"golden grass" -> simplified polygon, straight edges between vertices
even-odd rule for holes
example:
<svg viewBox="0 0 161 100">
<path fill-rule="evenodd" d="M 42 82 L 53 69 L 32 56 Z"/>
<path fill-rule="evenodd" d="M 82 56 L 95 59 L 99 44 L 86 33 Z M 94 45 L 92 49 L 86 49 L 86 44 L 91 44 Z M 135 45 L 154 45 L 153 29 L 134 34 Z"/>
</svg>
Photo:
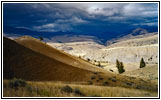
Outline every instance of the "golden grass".
<svg viewBox="0 0 161 100">
<path fill-rule="evenodd" d="M 4 68 L 3 73 L 4 79 L 8 79 L 16 77 L 17 78 L 21 78 L 27 80 L 47 81 L 73 81 L 77 82 L 77 81 L 81 82 L 83 81 L 87 81 L 92 73 L 90 71 L 78 68 L 59 61 L 51 58 L 47 56 L 41 54 L 23 46 L 24 45 L 21 45 L 12 40 L 8 39 L 4 37 L 4 49 L 3 47 L 4 52 L 3 54 L 4 58 L 3 63 L 4 63 L 3 70 Z M 58 57 L 61 58 L 61 57 L 62 56 Z M 66 59 L 68 59 L 67 57 Z"/>
<path fill-rule="evenodd" d="M 36 52 L 40 52 L 39 53 L 49 57 L 56 60 L 66 64 L 71 65 L 74 67 L 80 68 L 83 69 L 90 71 L 100 71 L 104 72 L 105 71 L 93 65 L 86 61 L 84 61 L 80 59 L 77 57 L 75 57 L 69 54 L 56 49 L 51 46 L 44 43 L 34 38 L 28 36 L 24 36 L 16 39 L 15 40 L 16 42 Z"/>
<path fill-rule="evenodd" d="M 17 90 L 9 88 L 8 84 L 8 80 L 4 80 L 3 89 L 3 96 L 6 97 L 80 97 L 82 96 L 74 93 L 68 93 L 61 91 L 61 88 L 67 85 L 71 87 L 72 87 L 72 89 L 78 88 L 84 95 L 84 97 L 95 97 L 93 96 L 102 97 L 157 97 L 158 93 L 156 92 L 151 92 L 143 90 L 132 89 L 120 87 L 113 87 L 101 86 L 89 85 L 85 85 L 67 84 L 50 82 L 27 82 L 28 85 L 25 87 L 19 87 L 19 89 Z"/>
</svg>

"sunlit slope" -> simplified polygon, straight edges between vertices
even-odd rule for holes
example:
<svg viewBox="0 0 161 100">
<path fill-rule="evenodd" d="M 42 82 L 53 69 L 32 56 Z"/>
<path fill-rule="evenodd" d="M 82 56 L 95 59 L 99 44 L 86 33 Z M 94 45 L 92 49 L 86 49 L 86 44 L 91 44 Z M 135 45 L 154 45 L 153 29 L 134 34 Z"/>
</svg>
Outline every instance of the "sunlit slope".
<svg viewBox="0 0 161 100">
<path fill-rule="evenodd" d="M 59 61 L 46 56 L 39 53 L 35 52 L 30 49 L 27 48 L 22 45 L 19 44 L 12 40 L 8 39 L 4 37 L 3 40 L 4 45 L 3 50 L 3 72 L 4 70 L 3 75 L 4 79 L 7 79 L 15 77 L 17 78 L 21 78 L 26 80 L 30 80 L 39 81 L 39 80 L 44 81 L 77 81 L 82 82 L 80 81 L 85 81 L 88 79 L 89 79 L 91 72 L 89 71 L 74 67 L 70 65 L 63 63 Z M 60 53 L 59 55 L 61 55 Z M 67 57 L 66 59 L 68 59 Z"/>
<path fill-rule="evenodd" d="M 151 33 L 151 35 L 147 36 L 145 36 L 139 35 L 132 38 L 129 37 L 125 38 L 121 38 L 117 41 L 115 41 L 117 42 L 110 45 L 106 47 L 108 48 L 121 47 L 133 47 L 142 46 L 146 46 L 156 44 L 158 44 L 158 34 L 155 34 Z"/>
<path fill-rule="evenodd" d="M 39 53 L 47 56 L 57 60 L 64 63 L 71 65 L 75 67 L 81 68 L 92 71 L 103 71 L 102 69 L 95 66 L 87 62 L 76 57 L 74 57 L 62 51 L 56 49 L 36 39 L 28 36 L 22 36 L 24 37 L 17 38 L 15 41 L 26 47 L 31 49 L 36 52 L 40 52 Z"/>
<path fill-rule="evenodd" d="M 123 73 L 125 75 L 133 77 L 136 77 L 144 79 L 148 79 L 152 81 L 152 80 L 158 82 L 158 65 L 147 65 L 146 67 L 131 71 Z"/>
</svg>

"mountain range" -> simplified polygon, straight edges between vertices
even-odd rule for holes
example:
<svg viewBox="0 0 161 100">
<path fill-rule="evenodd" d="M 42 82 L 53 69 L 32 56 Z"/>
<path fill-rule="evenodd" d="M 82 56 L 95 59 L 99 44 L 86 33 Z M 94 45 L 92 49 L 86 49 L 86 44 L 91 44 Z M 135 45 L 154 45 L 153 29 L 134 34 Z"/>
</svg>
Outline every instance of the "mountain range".
<svg viewBox="0 0 161 100">
<path fill-rule="evenodd" d="M 89 39 L 99 43 L 106 44 L 107 41 L 117 38 L 125 37 L 126 36 L 131 36 L 129 35 L 134 36 L 144 34 L 155 32 L 157 32 L 158 28 L 157 27 L 153 27 L 149 28 L 150 27 L 138 28 L 132 28 L 128 29 L 125 31 L 116 32 L 108 31 L 101 33 L 77 33 L 68 31 L 64 32 L 62 31 L 54 32 L 38 31 L 34 31 L 29 29 L 23 28 L 17 28 L 9 26 L 4 26 L 3 28 L 3 32 L 5 36 L 10 37 L 15 37 L 27 35 L 37 38 L 41 37 L 46 38 L 46 41 L 51 40 L 56 36 L 64 36 L 71 37 L 75 36 L 73 37 L 78 37 L 78 38 L 83 35 L 84 36 L 83 38 Z M 56 42 L 69 42 L 67 41 L 62 41 L 63 39 L 58 40 L 60 41 L 53 41 Z M 79 41 L 81 41 L 80 39 Z M 83 39 L 82 41 L 84 41 Z"/>
</svg>

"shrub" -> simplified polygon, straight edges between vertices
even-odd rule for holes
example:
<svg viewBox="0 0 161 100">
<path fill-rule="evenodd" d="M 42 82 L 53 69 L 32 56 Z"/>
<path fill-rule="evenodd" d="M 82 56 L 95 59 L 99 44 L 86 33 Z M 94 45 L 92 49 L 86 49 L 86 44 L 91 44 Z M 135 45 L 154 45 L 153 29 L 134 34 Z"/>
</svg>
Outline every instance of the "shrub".
<svg viewBox="0 0 161 100">
<path fill-rule="evenodd" d="M 18 87 L 25 87 L 27 84 L 25 80 L 19 79 L 14 78 L 14 79 L 9 81 L 9 87 L 12 88 L 18 89 Z"/>
<path fill-rule="evenodd" d="M 110 84 L 106 81 L 105 82 L 104 81 L 102 85 L 106 86 Z"/>
<path fill-rule="evenodd" d="M 91 78 L 92 80 L 96 78 L 95 76 L 91 76 Z"/>
<path fill-rule="evenodd" d="M 39 38 L 41 42 L 43 39 L 44 38 L 40 36 Z"/>
<path fill-rule="evenodd" d="M 142 68 L 146 66 L 146 65 L 143 58 L 141 58 L 140 64 L 140 68 Z"/>
<path fill-rule="evenodd" d="M 116 82 L 117 81 L 116 78 L 112 78 L 112 80 L 111 78 L 112 82 Z"/>
<path fill-rule="evenodd" d="M 87 61 L 90 61 L 89 57 L 88 59 L 87 57 Z"/>
<path fill-rule="evenodd" d="M 102 76 L 101 78 L 100 76 L 99 80 L 103 80 Z"/>
<path fill-rule="evenodd" d="M 69 86 L 68 85 L 66 86 L 61 88 L 61 89 L 63 92 L 72 93 L 73 91 L 73 89 Z"/>
<path fill-rule="evenodd" d="M 126 82 L 125 81 L 126 85 L 131 86 L 134 84 L 132 83 Z"/>
<path fill-rule="evenodd" d="M 84 96 L 84 94 L 77 88 L 75 88 L 74 91 L 74 93 L 80 95 L 80 96 Z"/>
<path fill-rule="evenodd" d="M 97 75 L 98 73 L 99 72 L 94 72 L 92 73 Z"/>
<path fill-rule="evenodd" d="M 26 88 L 29 92 L 32 92 L 33 90 L 31 86 L 29 85 L 27 85 Z"/>
<path fill-rule="evenodd" d="M 49 96 L 49 92 L 47 90 L 43 89 L 37 89 L 37 94 L 41 96 Z"/>
<path fill-rule="evenodd" d="M 116 62 L 116 66 L 118 70 L 118 71 L 120 74 L 124 72 L 125 72 L 124 66 L 122 62 L 119 62 L 117 59 Z"/>
<path fill-rule="evenodd" d="M 100 65 L 102 64 L 100 63 L 99 61 L 97 66 L 99 67 L 104 67 Z"/>
<path fill-rule="evenodd" d="M 91 85 L 94 83 L 92 81 L 88 81 L 88 84 Z"/>
</svg>

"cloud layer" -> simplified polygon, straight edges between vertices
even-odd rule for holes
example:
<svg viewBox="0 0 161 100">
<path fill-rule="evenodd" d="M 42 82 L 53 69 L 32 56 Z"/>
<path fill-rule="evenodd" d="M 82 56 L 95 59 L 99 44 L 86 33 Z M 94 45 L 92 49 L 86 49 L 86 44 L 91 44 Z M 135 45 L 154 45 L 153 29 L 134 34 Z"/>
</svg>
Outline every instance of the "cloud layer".
<svg viewBox="0 0 161 100">
<path fill-rule="evenodd" d="M 4 4 L 3 5 L 4 23 L 5 25 L 9 25 L 17 27 L 24 27 L 39 31 L 66 31 L 85 32 L 89 32 L 93 31 L 95 32 L 99 32 L 104 29 L 105 32 L 108 29 L 116 27 L 116 28 L 121 27 L 129 26 L 133 27 L 148 26 L 157 26 L 158 24 L 158 4 L 156 3 L 6 3 Z M 110 26 L 112 25 L 113 27 Z"/>
</svg>

